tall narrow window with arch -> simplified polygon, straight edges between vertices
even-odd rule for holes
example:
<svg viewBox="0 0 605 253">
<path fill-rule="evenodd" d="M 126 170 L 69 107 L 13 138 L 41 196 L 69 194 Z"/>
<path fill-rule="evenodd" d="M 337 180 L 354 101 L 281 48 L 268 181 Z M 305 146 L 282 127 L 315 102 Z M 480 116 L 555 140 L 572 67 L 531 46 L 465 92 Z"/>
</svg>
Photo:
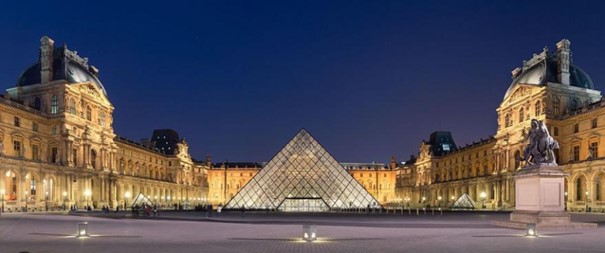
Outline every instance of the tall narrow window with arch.
<svg viewBox="0 0 605 253">
<path fill-rule="evenodd" d="M 51 98 L 51 114 L 53 114 L 53 115 L 58 113 L 58 99 L 57 95 L 52 95 Z"/>
</svg>

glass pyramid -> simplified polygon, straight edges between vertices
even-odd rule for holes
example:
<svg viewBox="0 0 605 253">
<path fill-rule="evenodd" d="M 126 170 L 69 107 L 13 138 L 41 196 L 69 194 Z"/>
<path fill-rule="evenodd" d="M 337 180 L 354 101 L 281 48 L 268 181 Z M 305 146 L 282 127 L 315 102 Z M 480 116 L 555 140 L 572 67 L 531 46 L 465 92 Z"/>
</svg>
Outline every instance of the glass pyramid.
<svg viewBox="0 0 605 253">
<path fill-rule="evenodd" d="M 450 209 L 475 209 L 476 204 L 477 203 L 473 201 L 468 194 L 464 193 L 461 197 L 456 200 L 450 207 Z"/>
<path fill-rule="evenodd" d="M 379 205 L 378 201 L 368 192 L 303 128 L 282 150 L 278 153 L 226 204 L 225 208 L 236 209 L 242 208 L 249 209 L 274 209 L 282 211 L 311 212 L 327 211 L 334 208 L 365 208 L 369 206 L 374 207 Z"/>
</svg>

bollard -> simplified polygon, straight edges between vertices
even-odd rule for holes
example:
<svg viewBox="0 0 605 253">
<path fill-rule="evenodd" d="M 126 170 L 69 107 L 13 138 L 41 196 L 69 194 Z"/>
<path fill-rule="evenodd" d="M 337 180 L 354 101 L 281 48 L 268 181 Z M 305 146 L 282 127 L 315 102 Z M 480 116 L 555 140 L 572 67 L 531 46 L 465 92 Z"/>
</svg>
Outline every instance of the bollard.
<svg viewBox="0 0 605 253">
<path fill-rule="evenodd" d="M 419 215 L 419 209 L 417 207 L 416 212 L 416 214 Z"/>
<path fill-rule="evenodd" d="M 411 215 L 411 207 L 408 207 L 408 214 Z"/>
<path fill-rule="evenodd" d="M 439 208 L 440 215 L 442 215 L 442 208 Z"/>
<path fill-rule="evenodd" d="M 423 209 L 424 215 L 426 215 L 426 208 L 424 206 Z"/>
</svg>

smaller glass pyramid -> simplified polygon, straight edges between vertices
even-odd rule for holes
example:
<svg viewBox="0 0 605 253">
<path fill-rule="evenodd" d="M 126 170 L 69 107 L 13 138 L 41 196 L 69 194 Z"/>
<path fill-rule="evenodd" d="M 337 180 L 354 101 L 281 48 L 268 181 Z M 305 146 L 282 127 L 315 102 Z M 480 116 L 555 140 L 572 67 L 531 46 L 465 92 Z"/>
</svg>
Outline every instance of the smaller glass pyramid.
<svg viewBox="0 0 605 253">
<path fill-rule="evenodd" d="M 278 153 L 226 204 L 224 208 L 237 209 L 241 208 L 252 209 L 274 209 L 282 211 L 309 212 L 327 211 L 333 208 L 362 208 L 379 206 L 379 202 L 368 192 L 303 128 L 282 150 Z"/>
</svg>

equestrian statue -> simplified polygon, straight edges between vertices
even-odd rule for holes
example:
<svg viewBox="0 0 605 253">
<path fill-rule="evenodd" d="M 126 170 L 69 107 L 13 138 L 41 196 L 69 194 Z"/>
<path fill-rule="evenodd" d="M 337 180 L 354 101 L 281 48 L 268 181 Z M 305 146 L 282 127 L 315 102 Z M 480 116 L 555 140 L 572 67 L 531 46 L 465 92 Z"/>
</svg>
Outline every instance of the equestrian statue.
<svg viewBox="0 0 605 253">
<path fill-rule="evenodd" d="M 538 165 L 540 164 L 557 165 L 555 156 L 554 149 L 559 149 L 559 145 L 557 141 L 550 135 L 548 130 L 544 122 L 536 119 L 531 119 L 531 128 L 528 136 L 529 142 L 524 150 L 524 156 L 520 158 L 528 163 L 528 165 Z"/>
</svg>

